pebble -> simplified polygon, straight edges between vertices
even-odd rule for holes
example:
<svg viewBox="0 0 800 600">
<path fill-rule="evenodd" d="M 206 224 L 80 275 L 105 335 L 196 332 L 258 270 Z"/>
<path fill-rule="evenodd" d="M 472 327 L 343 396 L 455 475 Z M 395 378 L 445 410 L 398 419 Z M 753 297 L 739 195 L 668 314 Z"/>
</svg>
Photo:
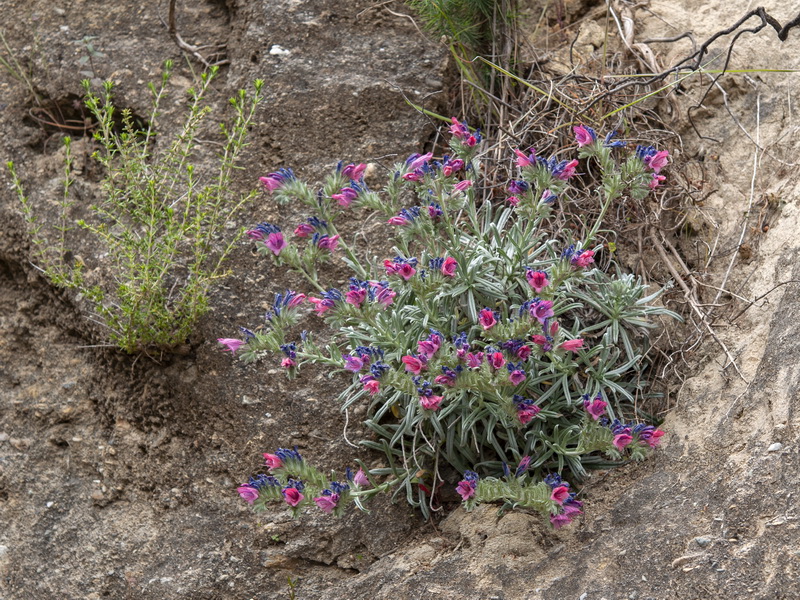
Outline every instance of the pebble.
<svg viewBox="0 0 800 600">
<path fill-rule="evenodd" d="M 0 443 L 4 442 L 9 440 L 9 436 L 8 434 L 4 432 L 0 432 Z"/>
<path fill-rule="evenodd" d="M 1 558 L 6 554 L 8 553 L 8 546 L 4 545 L 0 545 L 0 558 Z"/>
<path fill-rule="evenodd" d="M 704 548 L 708 546 L 711 542 L 712 541 L 708 538 L 702 537 L 697 537 L 693 540 L 697 543 L 697 545 Z"/>
<path fill-rule="evenodd" d="M 292 53 L 288 50 L 287 50 L 276 44 L 275 44 L 270 47 L 269 54 L 271 55 L 275 55 L 284 56 Z"/>
<path fill-rule="evenodd" d="M 767 452 L 778 452 L 782 450 L 783 448 L 783 444 L 778 442 L 772 444 L 768 447 Z"/>
<path fill-rule="evenodd" d="M 73 388 L 77 385 L 77 381 L 68 381 L 64 383 L 63 382 L 62 387 L 63 389 L 68 390 Z"/>
</svg>

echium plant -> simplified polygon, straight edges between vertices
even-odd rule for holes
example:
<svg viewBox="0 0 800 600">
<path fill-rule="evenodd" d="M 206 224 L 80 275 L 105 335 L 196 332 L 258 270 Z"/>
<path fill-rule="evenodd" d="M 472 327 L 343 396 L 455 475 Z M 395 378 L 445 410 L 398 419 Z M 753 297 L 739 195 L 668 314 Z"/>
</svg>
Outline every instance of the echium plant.
<svg viewBox="0 0 800 600">
<path fill-rule="evenodd" d="M 646 146 L 621 157 L 623 144 L 612 133 L 600 140 L 588 126 L 574 128 L 584 166 L 599 177 L 600 216 L 582 242 L 552 231 L 549 218 L 558 197 L 569 193 L 580 161 L 538 158 L 534 151 L 515 150 L 519 175 L 508 183 L 509 196 L 504 206 L 475 201 L 480 178 L 478 151 L 481 136 L 453 118 L 449 155 L 436 160 L 431 153 L 415 154 L 395 166 L 382 192 L 371 191 L 363 179 L 364 164 L 340 165 L 316 191 L 285 168 L 260 180 L 279 203 L 303 201 L 315 213 L 295 228 L 291 239 L 276 225 L 263 223 L 248 232 L 262 253 L 305 276 L 317 292 L 308 296 L 291 291 L 278 295 L 264 325 L 237 338 L 221 338 L 219 342 L 246 363 L 277 353 L 290 377 L 313 362 L 352 373 L 352 382 L 339 396 L 343 407 L 367 404 L 366 425 L 375 435 L 361 444 L 385 453 L 386 467 L 368 470 L 360 463 L 358 483 L 351 472 L 338 483 L 321 475 L 294 451 L 281 450 L 290 461 L 265 454 L 272 475 L 258 475 L 239 492 L 261 508 L 268 499 L 282 500 L 295 508 L 314 502 L 325 511 L 393 487 L 427 515 L 437 488 L 445 481 L 456 483 L 453 470 L 464 474 L 456 489 L 469 509 L 478 503 L 498 501 L 542 511 L 559 527 L 580 512 L 581 503 L 560 475 L 581 479 L 587 468 L 644 458 L 664 434 L 651 425 L 631 421 L 634 398 L 642 386 L 648 330 L 655 315 L 677 315 L 652 303 L 662 290 L 647 295 L 646 286 L 631 275 L 605 273 L 595 262 L 594 240 L 609 205 L 625 197 L 642 198 L 662 181 L 668 154 Z M 381 213 L 394 230 L 394 249 L 382 263 L 362 260 L 340 234 L 334 223 L 358 206 Z M 322 348 L 310 331 L 290 342 L 286 339 L 308 302 L 333 330 L 333 342 Z M 353 273 L 347 289 L 325 288 L 319 267 L 340 252 Z"/>
</svg>

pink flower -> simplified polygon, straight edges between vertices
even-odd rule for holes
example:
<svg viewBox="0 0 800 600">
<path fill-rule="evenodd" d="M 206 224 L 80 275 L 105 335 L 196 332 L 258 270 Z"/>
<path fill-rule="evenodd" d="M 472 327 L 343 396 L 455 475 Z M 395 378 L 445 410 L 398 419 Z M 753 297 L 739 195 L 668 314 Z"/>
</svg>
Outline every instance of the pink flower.
<svg viewBox="0 0 800 600">
<path fill-rule="evenodd" d="M 459 122 L 456 117 L 451 117 L 451 125 L 449 129 L 450 133 L 455 137 L 462 140 L 468 137 L 470 133 L 466 123 Z"/>
<path fill-rule="evenodd" d="M 591 250 L 586 250 L 580 254 L 575 256 L 571 260 L 571 264 L 576 267 L 581 268 L 586 268 L 589 264 L 594 263 L 594 252 Z"/>
<path fill-rule="evenodd" d="M 473 183 L 471 180 L 464 180 L 457 183 L 454 187 L 454 191 L 463 191 L 472 187 Z"/>
<path fill-rule="evenodd" d="M 287 305 L 288 308 L 292 308 L 296 307 L 301 304 L 306 297 L 306 295 L 301 293 L 295 295 L 289 302 Z"/>
<path fill-rule="evenodd" d="M 331 195 L 331 198 L 337 200 L 339 206 L 346 208 L 350 206 L 355 199 L 356 201 L 358 194 L 355 189 L 348 187 L 340 189 L 340 193 Z"/>
<path fill-rule="evenodd" d="M 372 287 L 376 290 L 375 300 L 380 303 L 387 307 L 393 303 L 393 300 L 396 294 L 391 288 L 378 285 L 371 283 Z"/>
<path fill-rule="evenodd" d="M 627 445 L 631 443 L 632 439 L 633 439 L 631 435 L 624 433 L 622 433 L 615 436 L 613 442 L 614 446 L 620 451 L 624 449 Z"/>
<path fill-rule="evenodd" d="M 428 410 L 435 411 L 439 409 L 444 396 L 435 396 L 420 396 L 420 404 L 424 410 Z"/>
<path fill-rule="evenodd" d="M 307 223 L 302 223 L 293 231 L 296 236 L 304 238 L 314 233 L 315 230 L 313 226 Z"/>
<path fill-rule="evenodd" d="M 361 357 L 348 355 L 343 357 L 344 363 L 344 369 L 351 372 L 356 373 L 362 370 L 365 364 L 365 361 Z"/>
<path fill-rule="evenodd" d="M 462 140 L 463 144 L 468 147 L 473 147 L 478 143 L 479 139 L 477 136 L 470 134 L 466 139 Z"/>
<path fill-rule="evenodd" d="M 543 335 L 532 335 L 531 337 L 531 341 L 536 344 L 540 346 L 544 346 L 549 343 L 547 338 Z"/>
<path fill-rule="evenodd" d="M 517 206 L 519 204 L 520 200 L 517 196 L 509 196 L 511 197 L 507 198 L 507 202 L 513 206 Z"/>
<path fill-rule="evenodd" d="M 398 271 L 398 265 L 389 259 L 385 259 L 383 263 L 387 274 L 388 275 L 396 274 Z"/>
<path fill-rule="evenodd" d="M 242 340 L 231 338 L 218 338 L 217 340 L 219 344 L 220 344 L 226 347 L 223 351 L 230 351 L 233 355 L 242 346 L 246 344 L 246 342 Z"/>
<path fill-rule="evenodd" d="M 573 131 L 575 135 L 576 141 L 579 147 L 587 146 L 593 143 L 596 139 L 596 135 L 594 131 L 590 128 L 582 125 L 573 127 Z"/>
<path fill-rule="evenodd" d="M 400 265 L 396 272 L 402 278 L 407 281 L 416 273 L 416 269 L 406 262 L 405 264 Z"/>
<path fill-rule="evenodd" d="M 373 379 L 364 383 L 364 389 L 371 395 L 376 395 L 379 391 L 380 385 L 378 380 Z"/>
<path fill-rule="evenodd" d="M 474 496 L 476 492 L 476 487 L 473 482 L 465 480 L 461 480 L 458 484 L 456 488 L 457 493 L 462 497 L 462 501 L 466 501 Z"/>
<path fill-rule="evenodd" d="M 274 469 L 278 469 L 283 466 L 282 461 L 279 456 L 274 454 L 264 453 L 263 456 L 265 460 L 265 464 L 270 470 Z"/>
<path fill-rule="evenodd" d="M 650 437 L 647 441 L 648 445 L 652 448 L 654 448 L 659 445 L 660 439 L 666 432 L 657 429 L 652 433 Z"/>
<path fill-rule="evenodd" d="M 645 164 L 653 170 L 657 175 L 661 169 L 667 166 L 669 153 L 668 151 L 664 150 L 665 151 L 660 151 L 644 159 Z"/>
<path fill-rule="evenodd" d="M 539 406 L 534 405 L 530 405 L 522 408 L 518 409 L 517 416 L 522 424 L 524 425 L 530 422 L 541 410 Z"/>
<path fill-rule="evenodd" d="M 464 161 L 460 159 L 456 159 L 449 162 L 443 166 L 442 170 L 444 177 L 449 177 L 464 168 Z"/>
<path fill-rule="evenodd" d="M 402 175 L 402 179 L 409 181 L 416 182 L 423 178 L 425 173 L 418 169 L 411 172 Z"/>
<path fill-rule="evenodd" d="M 408 165 L 411 170 L 417 169 L 421 167 L 425 164 L 432 158 L 433 154 L 430 152 L 419 156 L 410 162 Z"/>
<path fill-rule="evenodd" d="M 546 287 L 550 285 L 550 281 L 549 281 L 546 273 L 542 271 L 535 271 L 531 269 L 526 270 L 526 278 L 529 284 L 537 294 L 542 292 L 541 291 Z"/>
<path fill-rule="evenodd" d="M 363 163 L 356 165 L 352 163 L 345 166 L 342 170 L 342 175 L 347 178 L 358 181 L 361 177 L 364 171 L 367 169 L 367 165 Z"/>
<path fill-rule="evenodd" d="M 535 166 L 536 162 L 535 150 L 531 147 L 529 150 L 530 153 L 527 155 L 519 149 L 514 149 L 514 152 L 518 157 L 516 161 L 517 166 L 521 168 L 529 166 Z"/>
<path fill-rule="evenodd" d="M 401 215 L 397 215 L 390 218 L 387 222 L 387 224 L 397 226 L 402 226 L 409 225 L 410 221 L 405 218 L 405 217 Z"/>
<path fill-rule="evenodd" d="M 332 252 L 334 252 L 338 245 L 340 237 L 339 235 L 327 236 L 329 235 L 323 235 L 318 239 L 317 246 L 321 249 L 327 249 Z"/>
<path fill-rule="evenodd" d="M 518 348 L 516 352 L 516 356 L 523 361 L 529 358 L 532 351 L 531 347 L 527 345 L 523 345 Z"/>
<path fill-rule="evenodd" d="M 313 297 L 308 297 L 309 302 L 311 302 L 314 306 L 314 310 L 318 315 L 322 315 L 329 310 L 333 308 L 332 304 L 326 299 L 321 299 Z"/>
<path fill-rule="evenodd" d="M 250 504 L 253 504 L 254 501 L 258 499 L 259 495 L 258 490 L 252 486 L 246 485 L 242 485 L 237 488 L 237 491 L 241 497 Z"/>
<path fill-rule="evenodd" d="M 578 339 L 568 340 L 562 343 L 559 347 L 566 351 L 572 351 L 574 352 L 584 347 L 584 340 L 580 338 L 576 338 Z"/>
<path fill-rule="evenodd" d="M 285 500 L 290 506 L 295 507 L 299 504 L 304 500 L 304 495 L 300 491 L 293 487 L 285 488 L 282 493 Z"/>
<path fill-rule="evenodd" d="M 356 485 L 360 487 L 360 488 L 369 487 L 370 485 L 369 481 L 365 473 L 362 468 L 360 468 L 353 477 L 353 481 Z"/>
<path fill-rule="evenodd" d="M 543 300 L 533 305 L 530 309 L 530 315 L 538 320 L 542 325 L 549 318 L 554 316 L 553 305 L 553 301 Z"/>
<path fill-rule="evenodd" d="M 471 353 L 467 353 L 465 358 L 468 368 L 474 369 L 479 368 L 482 363 L 484 356 L 484 352 L 480 352 L 476 354 Z"/>
<path fill-rule="evenodd" d="M 284 368 L 291 368 L 296 366 L 297 364 L 293 359 L 289 357 L 285 357 L 282 361 L 281 363 L 281 367 Z"/>
<path fill-rule="evenodd" d="M 652 178 L 648 185 L 649 189 L 653 190 L 657 188 L 667 177 L 653 173 Z"/>
<path fill-rule="evenodd" d="M 451 257 L 447 257 L 444 261 L 441 268 L 441 272 L 444 276 L 449 277 L 454 277 L 457 269 L 458 265 L 457 261 Z"/>
<path fill-rule="evenodd" d="M 485 331 L 490 329 L 496 325 L 497 323 L 494 313 L 490 308 L 485 308 L 480 311 L 479 316 L 479 322 Z"/>
<path fill-rule="evenodd" d="M 509 381 L 514 385 L 518 385 L 527 379 L 524 371 L 520 370 L 515 370 L 510 373 L 509 377 Z"/>
<path fill-rule="evenodd" d="M 575 175 L 575 169 L 579 164 L 578 160 L 573 160 L 566 164 L 564 168 L 557 176 L 558 179 L 563 180 L 567 180 Z"/>
<path fill-rule="evenodd" d="M 348 291 L 345 295 L 346 302 L 351 304 L 360 309 L 362 303 L 364 302 L 367 296 L 367 290 L 362 288 L 361 289 Z"/>
<path fill-rule="evenodd" d="M 585 409 L 592 419 L 596 421 L 604 414 L 607 403 L 598 396 L 590 402 L 588 399 L 584 401 L 583 405 Z"/>
<path fill-rule="evenodd" d="M 265 245 L 277 256 L 287 245 L 287 244 L 283 237 L 282 233 L 278 232 L 279 233 L 270 233 L 265 241 Z"/>
<path fill-rule="evenodd" d="M 340 497 L 339 494 L 333 493 L 328 496 L 324 495 L 319 497 L 314 498 L 314 501 L 321 510 L 327 514 L 331 514 L 336 507 Z"/>
<path fill-rule="evenodd" d="M 551 336 L 555 336 L 558 331 L 560 327 L 558 321 L 555 321 L 551 324 L 550 329 L 550 334 Z"/>
<path fill-rule="evenodd" d="M 563 504 L 563 502 L 569 498 L 569 488 L 565 486 L 559 486 L 554 488 L 551 495 L 551 499 L 559 504 Z"/>
<path fill-rule="evenodd" d="M 556 200 L 556 196 L 550 189 L 545 189 L 542 194 L 540 198 L 540 203 L 551 204 Z"/>
<path fill-rule="evenodd" d="M 441 346 L 441 338 L 437 335 L 433 334 L 426 340 L 418 341 L 418 352 L 429 359 L 438 351 Z"/>
<path fill-rule="evenodd" d="M 495 369 L 500 369 L 504 367 L 506 363 L 504 355 L 500 352 L 495 352 L 488 356 L 487 360 L 491 366 Z"/>
<path fill-rule="evenodd" d="M 410 355 L 407 355 L 402 357 L 401 361 L 405 364 L 405 370 L 412 373 L 415 375 L 419 375 L 421 371 L 427 369 L 427 359 L 423 357 L 423 359 Z"/>
</svg>

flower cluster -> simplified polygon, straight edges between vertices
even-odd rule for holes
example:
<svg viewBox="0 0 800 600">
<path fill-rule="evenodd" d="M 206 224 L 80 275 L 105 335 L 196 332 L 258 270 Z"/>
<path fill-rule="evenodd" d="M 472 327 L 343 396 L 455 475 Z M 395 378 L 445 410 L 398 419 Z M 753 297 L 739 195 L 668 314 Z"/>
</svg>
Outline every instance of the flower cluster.
<svg viewBox="0 0 800 600">
<path fill-rule="evenodd" d="M 573 128 L 579 157 L 540 157 L 533 148 L 514 150 L 516 172 L 505 187 L 511 196 L 502 208 L 480 200 L 480 133 L 453 118 L 449 153 L 414 154 L 395 165 L 383 191 L 371 191 L 364 182 L 365 163 L 340 164 L 317 191 L 284 170 L 268 175 L 263 185 L 279 201 L 305 203 L 314 213 L 294 229 L 295 237 L 309 240 L 303 252 L 274 225 L 264 222 L 248 233 L 271 257 L 307 279 L 320 293 L 278 295 L 264 325 L 242 339 L 221 338 L 219 342 L 228 351 L 250 361 L 275 352 L 291 377 L 306 364 L 317 363 L 352 374 L 352 382 L 339 396 L 344 408 L 365 402 L 365 425 L 375 436 L 361 443 L 385 453 L 389 466 L 371 473 L 386 480 L 369 488 L 370 495 L 397 485 L 426 516 L 432 495 L 442 482 L 445 464 L 465 474 L 455 488 L 468 509 L 480 502 L 505 502 L 542 511 L 557 529 L 574 519 L 583 506 L 555 469 L 584 477 L 583 461 L 598 457 L 641 459 L 656 446 L 663 432 L 650 425 L 621 420 L 632 411 L 630 401 L 642 382 L 643 329 L 654 314 L 675 314 L 649 303 L 657 296 L 629 275 L 608 275 L 601 269 L 594 237 L 601 223 L 597 221 L 582 241 L 548 228 L 556 199 L 579 192 L 580 172 L 593 172 L 602 182 L 597 191 L 603 201 L 600 219 L 618 199 L 650 192 L 667 163 L 667 152 L 641 146 L 629 155 L 614 131 L 602 137 L 586 125 Z M 329 514 L 340 514 L 346 504 L 367 499 L 363 470 L 338 482 L 329 480 L 304 462 L 297 452 L 283 449 L 265 457 L 270 472 L 239 487 L 241 497 L 258 508 L 267 500 L 278 500 L 296 511 L 312 505 Z M 377 261 L 361 258 L 335 227 L 336 218 L 355 207 L 379 212 L 394 237 L 393 257 Z M 293 341 L 287 338 L 306 299 L 333 330 L 333 342 L 321 349 L 309 331 Z M 354 271 L 345 288 L 328 287 L 318 261 L 341 260 Z"/>
</svg>

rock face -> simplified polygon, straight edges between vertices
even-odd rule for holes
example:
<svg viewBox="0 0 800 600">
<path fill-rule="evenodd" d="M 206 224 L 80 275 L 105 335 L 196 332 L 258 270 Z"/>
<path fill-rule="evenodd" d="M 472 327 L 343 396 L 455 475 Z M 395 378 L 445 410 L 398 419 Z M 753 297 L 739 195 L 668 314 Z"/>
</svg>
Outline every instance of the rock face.
<svg viewBox="0 0 800 600">
<path fill-rule="evenodd" d="M 403 506 L 378 501 L 370 514 L 351 514 L 336 522 L 315 517 L 291 522 L 286 514 L 254 515 L 235 498 L 235 485 L 257 468 L 261 452 L 296 444 L 316 462 L 338 468 L 363 457 L 341 442 L 343 422 L 334 401 L 339 385 L 309 372 L 303 380 L 288 383 L 267 365 L 234 365 L 209 342 L 259 318 L 265 297 L 299 283 L 252 257 L 244 246 L 233 259 L 234 277 L 211 298 L 215 309 L 200 326 L 190 354 L 158 364 L 127 359 L 99 347 L 70 295 L 54 292 L 27 263 L 29 243 L 8 187 L 0 204 L 0 526 L 0 597 L 12 599 L 109 598 L 326 598 L 671 599 L 788 599 L 800 597 L 797 499 L 800 378 L 799 306 L 795 292 L 800 281 L 798 143 L 794 114 L 798 85 L 796 73 L 727 74 L 692 114 L 702 140 L 686 121 L 686 109 L 700 100 L 709 79 L 686 79 L 666 118 L 684 136 L 674 144 L 690 175 L 703 173 L 703 201 L 693 216 L 696 235 L 682 242 L 697 281 L 750 299 L 771 292 L 737 317 L 746 302 L 719 313 L 713 329 L 737 364 L 741 377 L 714 341 L 684 358 L 695 374 L 685 381 L 663 427 L 669 433 L 655 458 L 590 481 L 586 515 L 572 527 L 554 532 L 538 517 L 513 511 L 499 518 L 494 507 L 454 511 L 434 529 Z M 180 7 L 178 28 L 190 43 L 225 42 L 231 62 L 214 103 L 221 110 L 231 92 L 256 77 L 266 78 L 268 93 L 238 185 L 248 190 L 261 173 L 288 165 L 313 178 L 342 159 L 356 161 L 417 150 L 432 128 L 405 101 L 436 103 L 444 76 L 442 51 L 421 37 L 411 22 L 380 3 L 311 1 L 229 2 Z M 145 115 L 149 104 L 142 82 L 156 78 L 160 63 L 169 56 L 179 63 L 164 121 L 179 115 L 179 100 L 193 77 L 149 4 L 58 7 L 35 1 L 8 5 L 8 43 L 34 61 L 35 102 L 27 86 L 0 70 L 0 118 L 4 156 L 15 160 L 44 219 L 52 219 L 59 192 L 60 161 L 52 121 L 78 98 L 83 36 L 95 36 L 91 77 L 116 79 L 120 101 Z M 637 13 L 637 39 L 671 37 L 691 28 L 701 40 L 742 16 L 729 2 L 651 2 L 649 15 Z M 783 44 L 767 30 L 739 41 L 731 68 L 800 68 L 794 31 Z M 252 221 L 298 218 L 295 207 L 275 208 L 263 197 L 249 211 Z M 98 174 L 85 167 L 83 188 L 88 204 Z M 731 295 L 710 290 L 711 305 L 730 301 Z"/>
</svg>

